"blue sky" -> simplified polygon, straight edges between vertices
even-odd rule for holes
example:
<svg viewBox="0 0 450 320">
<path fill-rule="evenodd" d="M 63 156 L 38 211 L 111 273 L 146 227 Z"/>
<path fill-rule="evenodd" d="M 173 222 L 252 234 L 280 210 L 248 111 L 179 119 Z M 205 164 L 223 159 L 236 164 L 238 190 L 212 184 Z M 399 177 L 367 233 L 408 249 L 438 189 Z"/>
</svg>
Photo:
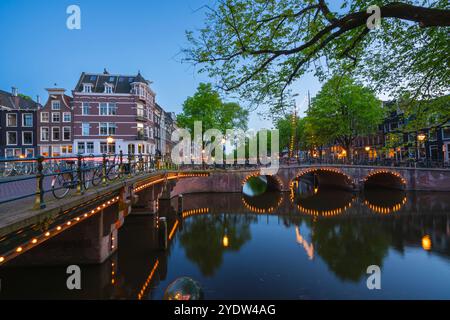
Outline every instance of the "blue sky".
<svg viewBox="0 0 450 320">
<path fill-rule="evenodd" d="M 0 33 L 2 46 L 0 52 L 0 89 L 10 91 L 12 86 L 18 87 L 20 92 L 34 97 L 38 94 L 42 97 L 43 101 L 47 98 L 45 88 L 52 87 L 54 83 L 69 90 L 73 89 L 82 71 L 91 72 L 102 72 L 104 67 L 111 73 L 136 74 L 139 69 L 145 77 L 153 81 L 152 87 L 157 95 L 157 101 L 168 111 L 180 112 L 183 101 L 194 92 L 199 82 L 209 81 L 208 76 L 199 74 L 191 65 L 181 63 L 181 49 L 187 46 L 185 31 L 199 29 L 203 23 L 204 12 L 201 7 L 213 0 L 130 0 L 126 1 L 112 0 L 57 1 L 47 0 L 34 1 L 28 0 L 0 0 Z M 298 105 L 304 111 L 306 91 L 310 90 L 313 96 L 321 86 L 311 75 L 307 75 L 295 84 L 294 91 L 299 92 Z M 67 7 L 74 4 L 81 8 L 81 30 L 70 30 L 66 28 Z M 262 119 L 254 112 L 250 118 L 250 128 L 271 127 L 271 121 Z"/>
</svg>

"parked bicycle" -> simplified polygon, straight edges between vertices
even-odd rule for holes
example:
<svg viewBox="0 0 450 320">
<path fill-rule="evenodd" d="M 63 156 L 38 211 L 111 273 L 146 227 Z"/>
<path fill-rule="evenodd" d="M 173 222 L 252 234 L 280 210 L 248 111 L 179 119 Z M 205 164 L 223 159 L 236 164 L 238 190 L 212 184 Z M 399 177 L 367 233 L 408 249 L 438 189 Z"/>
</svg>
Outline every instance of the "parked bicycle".
<svg viewBox="0 0 450 320">
<path fill-rule="evenodd" d="M 115 155 L 111 162 L 109 159 L 105 159 L 106 173 L 106 179 L 110 181 L 112 181 L 122 177 L 123 175 L 123 170 L 122 166 L 118 163 L 116 162 L 116 158 Z M 103 164 L 101 165 L 96 167 L 93 172 L 92 180 L 92 184 L 93 186 L 97 186 L 102 182 L 105 175 L 104 172 Z"/>
<path fill-rule="evenodd" d="M 64 198 L 72 189 L 77 189 L 79 184 L 79 180 L 78 173 L 74 167 L 75 161 L 71 160 L 66 160 L 68 161 L 63 161 L 54 167 L 55 173 L 52 178 L 51 187 L 52 192 L 56 199 L 60 199 Z M 86 164 L 83 164 L 81 171 L 81 180 L 82 188 L 88 189 L 90 185 L 89 168 L 87 168 Z"/>
</svg>

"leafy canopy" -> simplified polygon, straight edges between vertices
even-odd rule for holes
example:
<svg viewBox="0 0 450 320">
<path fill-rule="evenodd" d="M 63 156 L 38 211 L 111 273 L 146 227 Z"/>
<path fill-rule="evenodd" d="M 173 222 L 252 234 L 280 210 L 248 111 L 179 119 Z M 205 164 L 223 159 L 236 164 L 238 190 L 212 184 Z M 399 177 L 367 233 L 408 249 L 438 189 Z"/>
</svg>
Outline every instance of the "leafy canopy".
<svg viewBox="0 0 450 320">
<path fill-rule="evenodd" d="M 248 111 L 242 108 L 238 103 L 232 102 L 223 102 L 218 92 L 212 88 L 211 84 L 201 83 L 198 87 L 196 92 L 192 97 L 188 97 L 183 104 L 183 111 L 177 117 L 177 123 L 179 127 L 186 128 L 192 133 L 194 129 L 194 121 L 202 121 L 203 132 L 209 129 L 217 129 L 224 133 L 225 133 L 227 129 L 234 129 L 236 128 L 246 130 L 247 128 L 248 116 Z"/>
<path fill-rule="evenodd" d="M 196 32 L 186 32 L 191 46 L 185 50 L 186 60 L 200 67 L 200 72 L 205 72 L 219 81 L 219 86 L 226 91 L 237 92 L 244 98 L 259 104 L 264 103 L 272 106 L 276 100 L 275 109 L 284 108 L 293 82 L 306 72 L 312 71 L 322 80 L 329 79 L 333 74 L 342 73 L 356 77 L 379 92 L 390 93 L 395 97 L 405 91 L 412 93 L 417 100 L 441 95 L 450 90 L 450 45 L 448 29 L 450 22 L 450 3 L 446 0 L 406 0 L 402 2 L 394 2 L 387 0 L 343 0 L 340 7 L 331 6 L 324 0 L 219 0 L 216 6 L 207 10 L 204 28 Z M 369 29 L 366 23 L 372 13 L 366 13 L 370 5 L 378 5 L 381 11 L 382 21 L 380 29 Z"/>
</svg>

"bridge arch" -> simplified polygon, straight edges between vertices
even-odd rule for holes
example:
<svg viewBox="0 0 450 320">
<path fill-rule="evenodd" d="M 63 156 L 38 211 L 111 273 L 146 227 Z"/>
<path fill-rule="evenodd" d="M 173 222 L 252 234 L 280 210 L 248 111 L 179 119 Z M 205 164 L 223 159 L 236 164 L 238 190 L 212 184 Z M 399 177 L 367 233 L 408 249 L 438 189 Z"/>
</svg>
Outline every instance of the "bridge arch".
<svg viewBox="0 0 450 320">
<path fill-rule="evenodd" d="M 353 178 L 341 170 L 334 168 L 309 168 L 300 170 L 290 182 L 289 186 L 291 191 L 294 189 L 296 183 L 302 178 L 309 179 L 313 178 L 313 183 L 318 185 L 313 187 L 321 186 L 325 187 L 330 186 L 348 190 L 353 190 L 356 184 Z"/>
<path fill-rule="evenodd" d="M 255 172 L 248 175 L 243 179 L 241 183 L 243 188 L 247 183 L 253 179 L 260 177 L 264 177 L 266 179 L 267 183 L 267 190 L 270 191 L 282 191 L 283 189 L 283 183 L 281 179 L 276 175 L 262 175 L 258 172 Z"/>
<path fill-rule="evenodd" d="M 395 171 L 386 169 L 381 169 L 379 170 L 374 170 L 369 173 L 363 180 L 363 186 L 366 190 L 366 188 L 377 187 L 395 189 L 406 190 L 406 179 L 399 173 Z"/>
</svg>

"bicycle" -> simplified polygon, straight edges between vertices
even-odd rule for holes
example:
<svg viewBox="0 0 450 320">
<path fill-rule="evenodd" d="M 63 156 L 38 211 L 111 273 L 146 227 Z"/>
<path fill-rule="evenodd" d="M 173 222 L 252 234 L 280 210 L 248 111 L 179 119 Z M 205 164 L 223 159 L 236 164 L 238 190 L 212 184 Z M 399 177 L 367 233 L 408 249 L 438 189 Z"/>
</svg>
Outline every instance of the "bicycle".
<svg viewBox="0 0 450 320">
<path fill-rule="evenodd" d="M 108 167 L 109 159 L 106 159 L 106 179 L 110 181 L 116 180 L 117 179 L 123 176 L 123 171 L 120 165 L 121 164 L 116 163 L 116 157 L 114 156 L 112 163 L 113 164 Z M 98 186 L 103 180 L 104 175 L 103 170 L 103 165 L 99 166 L 97 166 L 93 173 L 92 179 L 91 181 L 93 186 Z"/>
<path fill-rule="evenodd" d="M 56 165 L 55 166 L 55 171 L 60 173 L 52 177 L 51 185 L 52 193 L 56 199 L 60 199 L 64 198 L 70 191 L 72 189 L 76 189 L 79 184 L 79 180 L 77 172 L 73 168 L 75 161 L 69 160 Z M 82 186 L 85 190 L 89 188 L 91 182 L 87 178 L 87 173 L 86 166 L 84 163 L 81 172 L 81 176 Z"/>
</svg>

